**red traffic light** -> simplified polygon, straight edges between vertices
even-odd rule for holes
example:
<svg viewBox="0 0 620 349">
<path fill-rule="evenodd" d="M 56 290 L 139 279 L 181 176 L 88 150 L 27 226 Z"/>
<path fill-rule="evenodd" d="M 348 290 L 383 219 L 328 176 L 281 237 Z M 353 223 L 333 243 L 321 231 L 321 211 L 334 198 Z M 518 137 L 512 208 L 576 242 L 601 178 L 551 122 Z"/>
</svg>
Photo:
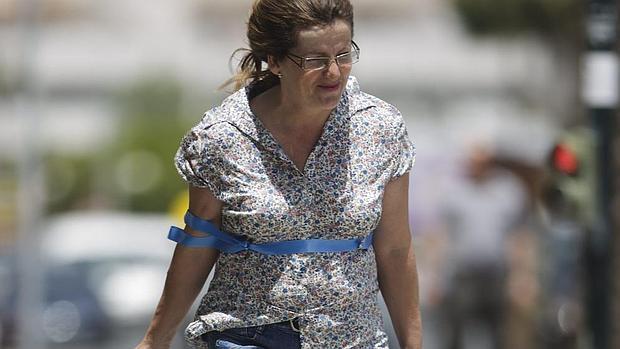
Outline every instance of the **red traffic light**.
<svg viewBox="0 0 620 349">
<path fill-rule="evenodd" d="M 553 150 L 552 157 L 552 165 L 554 169 L 564 174 L 573 176 L 577 174 L 579 167 L 579 162 L 576 155 L 570 148 L 563 144 L 557 144 Z"/>
</svg>

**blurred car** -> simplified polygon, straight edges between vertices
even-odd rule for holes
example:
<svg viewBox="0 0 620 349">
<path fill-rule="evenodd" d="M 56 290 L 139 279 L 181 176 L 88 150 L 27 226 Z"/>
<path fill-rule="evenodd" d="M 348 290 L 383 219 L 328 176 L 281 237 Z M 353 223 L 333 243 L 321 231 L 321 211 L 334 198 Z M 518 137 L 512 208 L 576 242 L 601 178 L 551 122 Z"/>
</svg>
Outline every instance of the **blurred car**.
<svg viewBox="0 0 620 349">
<path fill-rule="evenodd" d="M 41 321 L 43 341 L 51 345 L 57 344 L 64 348 L 75 342 L 78 348 L 89 347 L 88 343 L 100 344 L 117 340 L 118 333 L 126 333 L 134 327 L 137 336 L 143 331 L 153 313 L 163 285 L 166 271 L 174 245 L 166 240 L 166 231 L 173 221 L 164 215 L 119 213 L 115 212 L 78 212 L 54 217 L 46 222 L 41 241 L 42 300 Z M 12 253 L 0 254 L 0 341 L 3 347 L 11 346 L 16 342 L 18 280 L 17 257 Z"/>
</svg>

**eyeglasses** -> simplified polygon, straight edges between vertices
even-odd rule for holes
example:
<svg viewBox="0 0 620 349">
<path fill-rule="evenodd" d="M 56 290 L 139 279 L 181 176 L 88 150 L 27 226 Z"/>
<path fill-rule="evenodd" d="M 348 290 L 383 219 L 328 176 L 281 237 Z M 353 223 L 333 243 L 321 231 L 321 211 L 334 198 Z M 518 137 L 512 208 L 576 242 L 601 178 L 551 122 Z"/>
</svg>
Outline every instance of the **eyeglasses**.
<svg viewBox="0 0 620 349">
<path fill-rule="evenodd" d="M 299 56 L 289 53 L 286 56 L 300 68 L 306 71 L 314 71 L 323 70 L 329 68 L 334 60 L 339 67 L 349 67 L 353 64 L 359 61 L 360 50 L 357 44 L 352 41 L 352 51 L 340 54 L 334 57 L 305 57 Z"/>
</svg>

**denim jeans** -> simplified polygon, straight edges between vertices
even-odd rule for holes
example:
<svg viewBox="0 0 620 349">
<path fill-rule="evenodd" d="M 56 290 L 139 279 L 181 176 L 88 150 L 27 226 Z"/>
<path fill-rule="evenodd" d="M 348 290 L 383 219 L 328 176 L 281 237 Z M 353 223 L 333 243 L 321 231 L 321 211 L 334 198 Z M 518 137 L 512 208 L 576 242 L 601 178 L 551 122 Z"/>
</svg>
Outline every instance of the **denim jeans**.
<svg viewBox="0 0 620 349">
<path fill-rule="evenodd" d="M 207 344 L 209 349 L 296 349 L 301 347 L 297 319 L 276 323 L 252 327 L 234 328 L 221 331 L 211 331 L 204 334 L 202 338 Z"/>
</svg>

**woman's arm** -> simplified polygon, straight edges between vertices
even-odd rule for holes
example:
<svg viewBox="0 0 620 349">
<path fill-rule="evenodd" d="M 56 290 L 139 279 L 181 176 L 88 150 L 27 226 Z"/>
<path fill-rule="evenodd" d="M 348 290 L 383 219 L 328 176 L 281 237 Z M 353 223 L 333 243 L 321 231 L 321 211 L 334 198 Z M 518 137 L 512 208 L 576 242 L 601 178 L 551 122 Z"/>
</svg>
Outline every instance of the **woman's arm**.
<svg viewBox="0 0 620 349">
<path fill-rule="evenodd" d="M 373 243 L 377 264 L 379 286 L 387 306 L 401 349 L 421 349 L 422 336 L 418 294 L 418 279 L 415 259 L 408 219 L 408 192 L 409 176 L 406 174 L 388 183 L 385 189 L 381 220 L 375 234 Z"/>
<path fill-rule="evenodd" d="M 177 328 L 202 288 L 213 266 L 219 256 L 219 251 L 211 248 L 193 248 L 177 245 L 174 252 L 167 276 L 162 295 L 152 320 L 144 338 L 135 349 L 167 349 L 175 335 Z M 201 218 L 210 220 L 219 227 L 221 223 L 221 213 L 222 203 L 213 196 L 207 189 L 196 188 L 190 186 L 190 192 L 189 208 L 192 213 Z M 206 234 L 192 230 L 189 226 L 185 226 L 185 232 L 199 237 Z"/>
</svg>

